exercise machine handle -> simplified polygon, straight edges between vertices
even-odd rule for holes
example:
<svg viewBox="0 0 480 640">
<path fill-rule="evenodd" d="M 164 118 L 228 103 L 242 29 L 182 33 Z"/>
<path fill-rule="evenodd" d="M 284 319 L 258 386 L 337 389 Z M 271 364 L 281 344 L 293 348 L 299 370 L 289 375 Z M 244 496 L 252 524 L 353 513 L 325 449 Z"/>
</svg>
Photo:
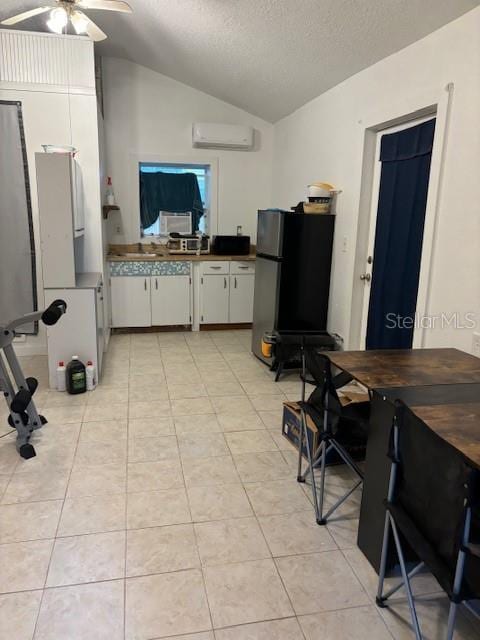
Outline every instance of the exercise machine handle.
<svg viewBox="0 0 480 640">
<path fill-rule="evenodd" d="M 66 301 L 59 299 L 57 299 L 50 304 L 48 308 L 44 311 L 41 317 L 42 320 L 45 325 L 50 326 L 55 325 L 63 314 L 66 312 L 67 306 Z"/>
</svg>

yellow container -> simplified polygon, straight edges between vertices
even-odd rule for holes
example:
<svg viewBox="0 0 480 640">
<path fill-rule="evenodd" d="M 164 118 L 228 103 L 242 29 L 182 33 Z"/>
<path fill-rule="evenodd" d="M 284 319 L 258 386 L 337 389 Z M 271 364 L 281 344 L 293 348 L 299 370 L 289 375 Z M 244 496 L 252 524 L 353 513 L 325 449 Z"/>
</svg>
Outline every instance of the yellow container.
<svg viewBox="0 0 480 640">
<path fill-rule="evenodd" d="M 272 355 L 272 345 L 273 344 L 265 342 L 262 338 L 262 347 L 261 345 L 262 352 L 262 356 L 270 358 Z"/>
</svg>

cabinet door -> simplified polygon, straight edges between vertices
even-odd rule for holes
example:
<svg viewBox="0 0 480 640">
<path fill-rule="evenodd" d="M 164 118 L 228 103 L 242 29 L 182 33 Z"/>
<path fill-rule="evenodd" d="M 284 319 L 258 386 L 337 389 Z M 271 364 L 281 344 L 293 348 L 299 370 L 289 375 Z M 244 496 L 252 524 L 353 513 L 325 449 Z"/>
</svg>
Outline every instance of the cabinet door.
<svg viewBox="0 0 480 640">
<path fill-rule="evenodd" d="M 254 274 L 246 275 L 230 275 L 230 323 L 251 323 L 253 319 L 254 276 Z"/>
<path fill-rule="evenodd" d="M 103 303 L 104 295 L 104 290 L 103 283 L 100 283 L 96 290 L 96 316 L 97 338 L 97 376 L 101 376 L 102 368 L 103 355 L 105 340 L 105 336 L 104 307 Z"/>
<path fill-rule="evenodd" d="M 117 276 L 111 278 L 112 327 L 136 327 L 151 326 L 150 283 L 150 277 L 138 276 Z"/>
<path fill-rule="evenodd" d="M 191 323 L 191 281 L 189 276 L 183 275 L 167 275 L 165 276 L 151 276 L 150 284 L 151 288 L 151 303 L 152 325 L 157 326 L 180 325 L 187 325 Z"/>
<path fill-rule="evenodd" d="M 201 279 L 201 316 L 200 320 L 202 324 L 219 324 L 228 323 L 229 319 L 229 275 L 204 275 Z"/>
</svg>

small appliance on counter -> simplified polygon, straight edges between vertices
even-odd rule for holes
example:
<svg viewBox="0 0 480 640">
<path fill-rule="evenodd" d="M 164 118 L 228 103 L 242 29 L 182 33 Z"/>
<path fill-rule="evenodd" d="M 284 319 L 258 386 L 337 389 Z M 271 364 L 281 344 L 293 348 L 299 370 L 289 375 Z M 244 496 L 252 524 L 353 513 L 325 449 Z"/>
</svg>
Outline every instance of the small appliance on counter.
<svg viewBox="0 0 480 640">
<path fill-rule="evenodd" d="M 213 237 L 212 253 L 218 255 L 233 255 L 238 256 L 245 255 L 249 255 L 251 250 L 250 243 L 250 236 L 242 235 L 218 235 Z"/>
<path fill-rule="evenodd" d="M 181 234 L 177 232 L 173 232 L 169 234 L 169 238 L 167 242 L 167 247 L 169 254 L 210 254 L 210 239 L 208 235 L 185 234 Z"/>
</svg>

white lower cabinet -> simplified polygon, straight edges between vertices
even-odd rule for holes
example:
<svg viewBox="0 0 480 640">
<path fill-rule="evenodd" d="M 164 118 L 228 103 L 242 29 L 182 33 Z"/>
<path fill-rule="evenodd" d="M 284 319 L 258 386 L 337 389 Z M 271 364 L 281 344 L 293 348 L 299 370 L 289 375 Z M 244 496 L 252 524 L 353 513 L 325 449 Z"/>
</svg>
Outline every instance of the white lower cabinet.
<svg viewBox="0 0 480 640">
<path fill-rule="evenodd" d="M 190 276 L 184 275 L 168 275 L 164 276 L 150 276 L 151 305 L 151 325 L 156 326 L 185 325 L 191 324 L 191 280 Z"/>
<path fill-rule="evenodd" d="M 229 275 L 212 275 L 208 274 L 201 277 L 200 306 L 201 311 L 200 320 L 200 324 L 223 324 L 229 322 Z"/>
<path fill-rule="evenodd" d="M 112 323 L 113 327 L 142 327 L 151 326 L 152 322 L 150 287 L 151 276 L 117 276 L 111 278 L 111 285 Z"/>
<path fill-rule="evenodd" d="M 230 289 L 229 312 L 229 319 L 230 323 L 251 323 L 253 319 L 253 307 L 254 285 L 254 273 L 243 275 L 230 275 Z"/>
<path fill-rule="evenodd" d="M 193 265 L 182 261 L 150 262 L 113 262 L 110 271 L 110 280 L 112 323 L 113 328 L 160 326 L 222 324 L 235 323 L 251 323 L 253 318 L 254 273 L 256 268 L 253 262 L 244 261 L 211 260 L 202 262 L 194 268 L 199 270 L 193 279 Z M 199 289 L 194 291 L 192 285 L 192 278 Z"/>
</svg>

